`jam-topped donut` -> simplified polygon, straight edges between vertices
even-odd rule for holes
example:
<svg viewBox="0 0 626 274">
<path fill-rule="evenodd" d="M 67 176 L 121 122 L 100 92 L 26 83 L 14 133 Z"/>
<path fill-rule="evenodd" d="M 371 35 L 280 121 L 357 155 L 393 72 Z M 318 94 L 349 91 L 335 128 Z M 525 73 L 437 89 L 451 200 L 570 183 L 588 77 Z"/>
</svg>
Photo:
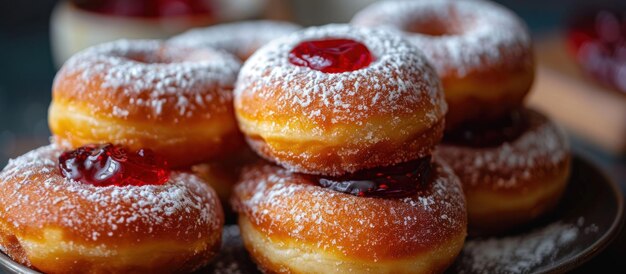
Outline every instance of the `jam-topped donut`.
<svg viewBox="0 0 626 274">
<path fill-rule="evenodd" d="M 252 148 L 265 158 L 280 164 L 293 171 L 315 174 L 339 175 L 377 166 L 387 166 L 415 159 L 429 155 L 442 136 L 446 106 L 438 77 L 417 48 L 395 32 L 377 29 L 359 28 L 346 25 L 329 25 L 307 29 L 273 41 L 256 52 L 244 65 L 239 76 L 235 92 L 235 110 L 240 126 Z"/>
<path fill-rule="evenodd" d="M 193 29 L 173 37 L 169 41 L 170 43 L 189 47 L 207 47 L 226 51 L 238 57 L 245 62 L 255 51 L 272 40 L 299 30 L 301 27 L 292 23 L 278 21 L 264 20 L 246 21 L 242 22 L 228 23 L 201 28 Z"/>
<path fill-rule="evenodd" d="M 530 36 L 525 25 L 513 12 L 495 3 L 484 1 L 426 0 L 422 1 L 387 1 L 376 3 L 359 12 L 352 20 L 353 24 L 363 26 L 385 26 L 404 31 L 409 38 L 425 55 L 436 69 L 441 79 L 449 109 L 446 119 L 446 128 L 451 129 L 466 121 L 479 121 L 490 122 L 506 115 L 509 110 L 521 106 L 534 78 L 534 64 Z"/>
<path fill-rule="evenodd" d="M 428 158 L 386 168 L 358 172 L 352 177 L 333 177 L 293 173 L 279 166 L 263 163 L 245 169 L 239 184 L 235 188 L 233 204 L 239 214 L 239 223 L 244 244 L 260 268 L 270 273 L 438 273 L 443 271 L 454 259 L 462 248 L 466 234 L 466 215 L 464 198 L 458 179 L 447 166 Z"/>
<path fill-rule="evenodd" d="M 570 157 L 569 146 L 566 138 L 559 128 L 544 116 L 530 109 L 522 109 L 490 128 L 470 128 L 459 132 L 455 135 L 446 136 L 446 140 L 438 147 L 436 154 L 449 163 L 462 182 L 467 201 L 470 234 L 485 234 L 502 232 L 528 222 L 547 212 L 556 205 L 566 186 L 570 168 Z"/>
<path fill-rule="evenodd" d="M 119 273 L 136 272 L 145 273 L 190 272 L 207 264 L 219 250 L 223 223 L 223 212 L 216 194 L 197 177 L 189 173 L 169 171 L 160 158 L 149 150 L 134 151 L 111 145 L 82 147 L 74 151 L 64 151 L 53 145 L 37 149 L 9 162 L 8 166 L 0 173 L 0 248 L 15 261 L 46 273 Z"/>
<path fill-rule="evenodd" d="M 232 106 L 232 89 L 241 64 L 236 58 L 226 53 L 208 49 L 193 49 L 168 45 L 162 42 L 145 40 L 131 41 L 122 40 L 90 48 L 72 57 L 62 68 L 55 78 L 53 89 L 53 99 L 49 112 L 49 124 L 57 143 L 72 147 L 95 143 L 112 143 L 127 146 L 135 150 L 146 147 L 163 156 L 172 167 L 181 167 L 218 157 L 241 147 L 243 141 L 238 130 Z"/>
</svg>

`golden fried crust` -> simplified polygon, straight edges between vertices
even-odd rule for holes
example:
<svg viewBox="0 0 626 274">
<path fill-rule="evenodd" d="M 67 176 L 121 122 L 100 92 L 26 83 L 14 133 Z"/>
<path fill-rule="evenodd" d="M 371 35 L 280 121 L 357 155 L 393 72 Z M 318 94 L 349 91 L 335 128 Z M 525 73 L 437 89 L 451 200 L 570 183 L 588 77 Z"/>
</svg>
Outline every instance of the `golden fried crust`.
<svg viewBox="0 0 626 274">
<path fill-rule="evenodd" d="M 452 129 L 465 122 L 497 120 L 509 111 L 522 105 L 524 96 L 528 93 L 534 78 L 534 64 L 530 35 L 524 23 L 514 13 L 502 6 L 488 1 L 479 1 L 426 0 L 410 2 L 394 1 L 376 3 L 359 12 L 352 20 L 353 24 L 364 26 L 387 26 L 405 32 L 411 41 L 423 51 L 441 78 L 449 110 L 446 117 L 446 129 Z"/>
<path fill-rule="evenodd" d="M 336 192 L 319 186 L 309 178 L 266 163 L 261 163 L 244 171 L 241 181 L 236 187 L 233 202 L 235 208 L 239 213 L 243 233 L 251 232 L 262 235 L 263 241 L 271 244 L 266 248 L 294 247 L 278 253 L 295 252 L 292 257 L 314 258 L 321 257 L 332 266 L 351 265 L 359 261 L 367 267 L 374 267 L 379 264 L 393 266 L 393 262 L 414 264 L 437 250 L 439 255 L 446 254 L 444 261 L 451 262 L 461 249 L 466 230 L 465 204 L 461 188 L 456 177 L 449 168 L 434 161 L 432 179 L 415 196 L 397 199 L 364 198 Z M 257 260 L 269 259 L 273 262 L 266 265 L 272 272 L 298 272 L 299 267 L 292 265 L 290 261 L 277 262 L 263 252 L 263 247 L 249 241 L 245 243 L 253 253 L 261 253 Z M 258 240 L 259 236 L 243 235 L 245 241 L 251 237 Z M 336 271 L 334 267 L 326 270 Z M 396 270 L 405 269 L 399 266 Z"/>
<path fill-rule="evenodd" d="M 4 191 L 0 193 L 0 245 L 10 257 L 21 263 L 45 272 L 61 273 L 153 272 L 191 271 L 204 265 L 219 251 L 224 216 L 216 194 L 198 178 L 188 173 L 172 172 L 169 182 L 160 186 L 97 187 L 67 180 L 61 176 L 57 166 L 61 150 L 52 145 L 35 150 L 10 162 L 0 175 L 0 184 Z"/>
<path fill-rule="evenodd" d="M 512 109 L 517 109 L 522 105 L 525 97 L 531 88 L 534 78 L 534 63 L 530 49 L 522 56 L 510 59 L 504 59 L 502 63 L 471 72 L 464 76 L 460 77 L 451 72 L 444 72 L 440 74 L 446 98 L 449 108 L 446 118 L 446 129 L 453 129 L 466 122 L 479 121 L 495 121 L 502 118 Z"/>
<path fill-rule="evenodd" d="M 396 33 L 379 29 L 356 28 L 345 25 L 329 25 L 305 30 L 274 41 L 257 51 L 244 65 L 238 79 L 235 94 L 235 110 L 241 131 L 248 136 L 254 149 L 266 157 L 294 171 L 333 175 L 343 174 L 374 166 L 385 166 L 426 156 L 441 137 L 439 126 L 443 124 L 446 106 L 438 77 L 419 50 Z M 288 60 L 289 52 L 302 41 L 327 39 L 328 37 L 352 39 L 367 46 L 375 60 L 367 67 L 357 70 L 340 73 L 327 73 L 291 64 Z M 401 147 L 405 147 L 412 152 L 400 156 L 395 152 Z M 367 156 L 368 162 L 364 164 L 362 156 Z M 423 143 L 416 140 L 423 137 Z"/>
<path fill-rule="evenodd" d="M 233 147 L 241 147 L 243 139 L 237 137 L 238 131 L 232 105 L 232 90 L 239 67 L 239 63 L 234 56 L 208 49 L 190 49 L 172 46 L 156 41 L 117 41 L 85 50 L 69 60 L 56 76 L 53 87 L 53 99 L 49 114 L 49 122 L 52 133 L 61 141 L 76 147 L 91 143 L 114 143 L 128 146 L 132 148 L 148 147 L 165 156 L 172 166 L 179 167 L 210 159 L 231 151 Z"/>
<path fill-rule="evenodd" d="M 449 163 L 462 182 L 468 205 L 468 215 L 471 227 L 484 231 L 496 231 L 510 228 L 528 221 L 546 212 L 555 205 L 565 188 L 569 173 L 571 159 L 568 141 L 559 128 L 543 115 L 531 110 L 525 110 L 524 114 L 527 118 L 529 126 L 523 134 L 514 140 L 495 147 L 477 148 L 443 143 L 437 148 L 436 154 Z"/>
<path fill-rule="evenodd" d="M 422 132 L 407 136 L 399 140 L 383 140 L 371 143 L 366 141 L 362 142 L 358 140 L 346 138 L 337 138 L 331 143 L 319 144 L 321 142 L 292 139 L 287 140 L 270 138 L 264 139 L 257 136 L 248 136 L 247 140 L 249 145 L 264 158 L 277 163 L 289 169 L 311 174 L 340 174 L 344 171 L 353 172 L 365 169 L 391 165 L 430 155 L 434 146 L 438 144 L 443 134 L 444 122 L 441 122 Z"/>
</svg>

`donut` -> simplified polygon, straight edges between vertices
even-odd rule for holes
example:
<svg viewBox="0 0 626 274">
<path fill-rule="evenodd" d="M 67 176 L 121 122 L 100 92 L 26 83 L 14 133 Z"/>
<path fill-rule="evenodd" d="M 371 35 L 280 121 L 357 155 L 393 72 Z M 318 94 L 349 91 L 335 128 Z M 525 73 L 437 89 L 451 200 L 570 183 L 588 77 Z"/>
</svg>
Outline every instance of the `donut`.
<svg viewBox="0 0 626 274">
<path fill-rule="evenodd" d="M 156 40 L 121 40 L 90 48 L 72 57 L 61 69 L 54 80 L 52 104 L 49 109 L 49 125 L 57 144 L 73 148 L 95 143 L 111 143 L 123 145 L 135 150 L 146 147 L 165 157 L 171 167 L 182 167 L 220 157 L 242 147 L 244 141 L 237 127 L 232 105 L 232 91 L 240 65 L 235 56 L 209 49 L 193 49 L 174 46 Z"/>
<path fill-rule="evenodd" d="M 233 205 L 239 213 L 239 224 L 244 245 L 261 269 L 267 273 L 441 273 L 453 261 L 462 248 L 466 234 L 466 214 L 463 193 L 458 179 L 449 168 L 437 160 L 426 158 L 402 164 L 401 168 L 393 167 L 391 173 L 377 169 L 359 172 L 349 179 L 294 173 L 266 162 L 245 169 L 239 184 L 234 188 Z M 368 195 L 356 190 L 363 184 L 374 182 L 391 175 L 386 188 L 378 181 L 378 188 Z M 397 189 L 393 191 L 395 180 L 421 177 L 398 195 Z M 381 189 L 388 192 L 379 193 Z"/>
<path fill-rule="evenodd" d="M 545 116 L 533 110 L 522 109 L 506 123 L 502 123 L 491 129 L 468 130 L 464 134 L 466 140 L 444 140 L 435 153 L 449 164 L 461 180 L 466 197 L 470 234 L 490 234 L 504 232 L 529 222 L 546 213 L 557 204 L 567 185 L 571 159 L 568 142 L 561 130 Z M 471 140 L 490 140 L 489 143 L 472 142 Z M 498 136 L 497 130 L 503 138 Z"/>
<path fill-rule="evenodd" d="M 373 167 L 393 165 L 429 155 L 440 140 L 443 133 L 446 106 L 440 82 L 435 72 L 415 46 L 395 32 L 385 30 L 354 27 L 347 25 L 329 25 L 310 28 L 275 40 L 258 50 L 242 67 L 235 88 L 235 112 L 241 129 L 251 147 L 264 158 L 277 163 L 292 171 L 315 174 L 339 175 Z"/>
<path fill-rule="evenodd" d="M 149 273 L 190 272 L 207 264 L 219 250 L 223 223 L 223 213 L 216 194 L 192 173 L 160 170 L 157 177 L 163 179 L 157 184 L 151 180 L 136 182 L 142 178 L 151 179 L 145 172 L 152 170 L 138 162 L 137 156 L 127 156 L 125 151 L 111 145 L 82 147 L 74 151 L 66 151 L 55 145 L 49 145 L 30 152 L 11 161 L 0 174 L 0 186 L 3 190 L 0 194 L 0 249 L 17 262 L 44 273 Z M 83 173 L 85 177 L 78 180 L 63 174 L 80 170 L 87 161 L 97 161 L 91 164 L 113 163 L 110 168 L 122 166 L 108 180 L 119 180 L 116 184 L 100 185 L 85 183 L 81 180 L 94 174 Z M 89 160 L 85 152 L 104 161 Z M 148 150 L 139 153 L 144 157 L 151 157 Z M 131 184 L 120 184 L 120 177 Z M 126 161 L 118 161 L 117 157 L 128 157 Z M 147 161 L 155 169 L 156 162 Z M 104 165 L 98 170 L 102 176 Z"/>
<path fill-rule="evenodd" d="M 534 78 L 534 63 L 530 36 L 524 23 L 513 12 L 498 4 L 487 1 L 422 0 L 424 1 L 386 1 L 375 3 L 356 14 L 351 23 L 360 26 L 383 26 L 402 31 L 424 54 L 435 68 L 442 82 L 449 109 L 446 118 L 446 128 L 452 129 L 467 121 L 473 122 L 480 121 L 487 123 L 505 116 L 508 111 L 522 105 L 524 96 L 528 93 Z"/>
<path fill-rule="evenodd" d="M 301 27 L 295 24 L 281 21 L 263 20 L 257 20 L 255 21 L 248 21 L 231 23 L 227 23 L 201 28 L 192 29 L 181 34 L 173 37 L 169 41 L 170 43 L 189 47 L 205 47 L 223 50 L 232 54 L 244 61 L 248 59 L 255 51 L 272 40 L 299 30 Z"/>
</svg>

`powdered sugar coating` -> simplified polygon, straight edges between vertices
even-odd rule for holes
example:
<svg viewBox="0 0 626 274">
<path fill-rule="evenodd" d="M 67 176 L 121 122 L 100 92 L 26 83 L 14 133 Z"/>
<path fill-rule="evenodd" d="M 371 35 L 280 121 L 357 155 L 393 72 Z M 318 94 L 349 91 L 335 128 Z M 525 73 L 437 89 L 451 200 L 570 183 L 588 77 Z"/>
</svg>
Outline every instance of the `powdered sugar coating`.
<svg viewBox="0 0 626 274">
<path fill-rule="evenodd" d="M 9 162 L 0 175 L 0 186 L 3 190 L 0 201 L 0 220 L 18 237 L 39 238 L 38 231 L 57 228 L 63 231 L 64 240 L 76 243 L 105 244 L 111 249 L 117 244 L 140 243 L 144 241 L 169 240 L 191 242 L 219 235 L 223 221 L 223 214 L 216 194 L 196 176 L 182 172 L 172 172 L 169 181 L 163 185 L 97 187 L 66 179 L 60 175 L 58 168 L 58 157 L 62 151 L 53 144 L 30 152 Z"/>
<path fill-rule="evenodd" d="M 401 115 L 420 113 L 419 122 L 431 125 L 442 119 L 446 109 L 439 79 L 422 54 L 398 33 L 380 29 L 359 28 L 346 25 L 327 25 L 320 27 L 312 27 L 273 41 L 256 52 L 243 66 L 237 81 L 235 92 L 235 102 L 237 113 L 241 116 L 256 116 L 263 120 L 277 120 L 292 119 L 314 124 L 313 134 L 322 134 L 326 125 L 347 124 L 356 124 L 361 125 L 370 118 L 390 115 L 395 118 Z M 376 59 L 367 68 L 341 73 L 325 73 L 305 67 L 293 65 L 288 60 L 289 53 L 299 43 L 310 40 L 322 40 L 330 38 L 345 38 L 358 41 L 366 45 Z"/>
<path fill-rule="evenodd" d="M 566 169 L 570 158 L 569 142 L 560 128 L 543 115 L 531 110 L 525 110 L 524 114 L 530 126 L 523 134 L 513 141 L 504 143 L 496 147 L 477 148 L 448 144 L 440 144 L 435 153 L 450 164 L 461 180 L 466 189 L 487 187 L 491 190 L 498 191 L 517 190 L 535 184 L 541 184 L 542 180 L 537 178 L 551 178 L 552 174 L 557 174 Z"/>
<path fill-rule="evenodd" d="M 239 57 L 240 59 L 245 60 L 259 48 L 272 40 L 296 31 L 302 28 L 295 24 L 286 22 L 266 20 L 257 20 L 222 24 L 201 28 L 193 29 L 171 38 L 168 42 L 174 44 L 189 47 L 204 47 L 217 49 L 226 51 Z"/>
<path fill-rule="evenodd" d="M 192 119 L 208 119 L 212 115 L 231 111 L 232 89 L 241 64 L 235 57 L 225 53 L 209 49 L 193 49 L 177 46 L 173 46 L 157 40 L 121 40 L 103 44 L 84 50 L 68 60 L 57 76 L 53 87 L 55 100 L 62 99 L 78 101 L 87 104 L 94 114 L 123 119 L 143 119 L 175 122 Z"/>
<path fill-rule="evenodd" d="M 432 249 L 443 243 L 449 243 L 451 237 L 464 237 L 466 224 L 465 202 L 459 182 L 449 168 L 436 162 L 433 166 L 432 179 L 420 189 L 416 195 L 410 197 L 394 199 L 364 198 L 338 192 L 321 187 L 307 177 L 269 164 L 262 164 L 249 168 L 243 173 L 241 181 L 235 188 L 233 203 L 238 212 L 245 215 L 254 226 L 268 236 L 274 239 L 294 241 L 328 252 L 369 260 L 379 260 L 412 256 Z"/>
<path fill-rule="evenodd" d="M 418 46 L 426 55 L 442 77 L 453 75 L 457 77 L 462 77 L 474 72 L 488 70 L 492 67 L 503 67 L 517 66 L 517 61 L 528 62 L 532 63 L 530 36 L 524 23 L 512 12 L 500 5 L 489 1 L 475 0 L 458 1 L 454 0 L 424 0 L 420 1 L 383 1 L 371 5 L 357 14 L 352 20 L 353 24 L 365 26 L 385 26 L 406 31 L 410 40 Z M 444 33 L 434 35 L 422 34 L 420 29 L 413 31 L 415 27 L 421 25 L 428 29 L 439 25 Z M 512 62 L 509 66 L 506 62 Z"/>
</svg>

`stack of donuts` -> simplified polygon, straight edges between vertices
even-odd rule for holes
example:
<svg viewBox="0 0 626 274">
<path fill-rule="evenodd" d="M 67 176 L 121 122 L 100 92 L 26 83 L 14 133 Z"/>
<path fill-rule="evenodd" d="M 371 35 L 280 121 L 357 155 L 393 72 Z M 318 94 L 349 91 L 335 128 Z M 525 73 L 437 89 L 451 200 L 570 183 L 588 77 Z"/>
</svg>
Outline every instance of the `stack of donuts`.
<svg viewBox="0 0 626 274">
<path fill-rule="evenodd" d="M 530 36 L 523 22 L 514 14 L 500 5 L 485 1 L 422 0 L 401 2 L 382 2 L 371 5 L 357 14 L 352 20 L 353 24 L 363 26 L 384 26 L 404 33 L 411 42 L 423 51 L 441 79 L 449 108 L 446 118 L 446 131 L 443 144 L 439 146 L 436 154 L 449 163 L 461 180 L 467 201 L 470 234 L 486 234 L 501 233 L 527 223 L 546 213 L 556 205 L 565 188 L 569 173 L 570 159 L 569 145 L 562 131 L 544 115 L 523 106 L 523 99 L 530 89 L 534 76 L 534 66 Z"/>
<path fill-rule="evenodd" d="M 233 23 L 192 30 L 165 41 L 149 40 L 122 40 L 88 48 L 69 59 L 55 77 L 49 115 L 52 143 L 10 161 L 0 174 L 0 249 L 17 262 L 45 273 L 187 273 L 202 269 L 219 253 L 225 215 L 237 220 L 245 247 L 261 271 L 269 273 L 443 273 L 461 251 L 468 231 L 477 234 L 498 233 L 519 227 L 548 212 L 556 204 L 566 184 L 570 159 L 567 142 L 560 130 L 545 116 L 523 107 L 523 99 L 530 88 L 534 72 L 530 40 L 526 27 L 514 14 L 499 5 L 484 1 L 423 0 L 407 2 L 381 1 L 356 14 L 351 25 L 336 24 L 299 30 L 297 25 L 268 21 Z"/>
<path fill-rule="evenodd" d="M 466 236 L 466 220 L 465 203 L 460 183 L 450 168 L 431 154 L 443 134 L 446 106 L 439 78 L 419 49 L 397 32 L 344 25 L 328 25 L 307 29 L 273 41 L 260 49 L 244 64 L 238 78 L 234 95 L 235 112 L 241 129 L 253 150 L 267 160 L 246 168 L 234 190 L 233 204 L 239 215 L 239 224 L 245 246 L 261 269 L 269 273 L 429 273 L 444 271 L 461 250 Z"/>
</svg>

